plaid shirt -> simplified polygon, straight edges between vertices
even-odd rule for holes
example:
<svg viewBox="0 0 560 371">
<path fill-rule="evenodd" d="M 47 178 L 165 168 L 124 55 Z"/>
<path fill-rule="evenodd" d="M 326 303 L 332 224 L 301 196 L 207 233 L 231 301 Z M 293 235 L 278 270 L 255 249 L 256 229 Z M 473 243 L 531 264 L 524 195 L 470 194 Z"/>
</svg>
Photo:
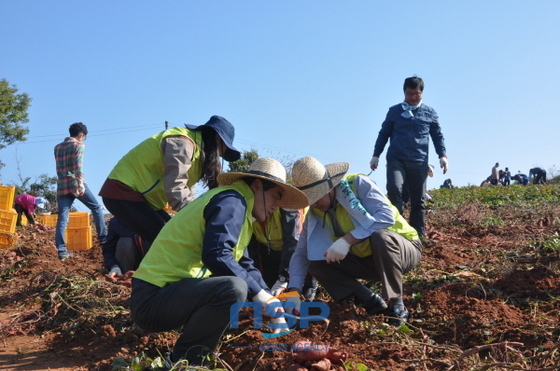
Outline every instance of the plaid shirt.
<svg viewBox="0 0 560 371">
<path fill-rule="evenodd" d="M 83 156 L 85 145 L 72 137 L 67 137 L 64 141 L 55 146 L 54 151 L 57 175 L 57 196 L 64 196 L 70 194 L 77 196 L 85 190 L 84 182 L 86 181 L 82 170 Z"/>
</svg>

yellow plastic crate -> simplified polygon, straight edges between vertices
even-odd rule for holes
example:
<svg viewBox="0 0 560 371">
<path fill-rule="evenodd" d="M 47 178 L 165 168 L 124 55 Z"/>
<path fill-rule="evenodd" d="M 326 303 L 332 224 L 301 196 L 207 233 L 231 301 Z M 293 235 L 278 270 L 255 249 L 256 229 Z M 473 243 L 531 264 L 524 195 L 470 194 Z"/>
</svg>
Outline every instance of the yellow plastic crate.
<svg viewBox="0 0 560 371">
<path fill-rule="evenodd" d="M 67 226 L 69 228 L 83 228 L 91 226 L 90 221 L 90 214 L 87 212 L 69 212 L 69 218 Z M 58 214 L 52 214 L 50 215 L 40 215 L 36 218 L 39 223 L 50 226 L 56 227 L 57 222 L 58 218 Z"/>
<path fill-rule="evenodd" d="M 71 212 L 69 215 L 68 227 L 71 228 L 78 228 L 91 227 L 90 220 L 90 216 L 89 212 Z"/>
<path fill-rule="evenodd" d="M 36 218 L 36 222 L 42 224 L 53 227 L 55 227 L 57 222 L 58 216 L 58 214 L 51 214 L 47 215 L 38 215 Z"/>
<path fill-rule="evenodd" d="M 19 236 L 6 233 L 0 233 L 0 249 L 5 249 L 13 247 L 16 243 Z"/>
<path fill-rule="evenodd" d="M 14 203 L 15 193 L 15 186 L 0 186 L 0 209 L 3 210 L 8 210 L 12 209 Z"/>
<path fill-rule="evenodd" d="M 7 210 L 0 210 L 0 233 L 6 233 L 13 234 L 15 231 L 17 219 L 17 214 L 15 211 Z"/>
<path fill-rule="evenodd" d="M 92 230 L 91 226 L 86 227 L 76 228 L 66 228 L 66 245 L 68 250 L 75 251 L 81 251 L 90 249 L 92 246 Z"/>
</svg>

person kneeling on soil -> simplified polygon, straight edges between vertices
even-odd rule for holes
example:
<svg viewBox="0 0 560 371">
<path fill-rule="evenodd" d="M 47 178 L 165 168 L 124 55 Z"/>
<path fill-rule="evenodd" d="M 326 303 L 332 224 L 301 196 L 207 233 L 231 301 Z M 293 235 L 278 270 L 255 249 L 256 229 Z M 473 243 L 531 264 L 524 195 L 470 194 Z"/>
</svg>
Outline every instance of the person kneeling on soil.
<svg viewBox="0 0 560 371">
<path fill-rule="evenodd" d="M 291 257 L 296 248 L 301 230 L 301 225 L 307 209 L 295 210 L 281 208 L 277 208 L 267 219 L 265 222 L 253 222 L 253 237 L 247 249 L 249 256 L 253 261 L 255 266 L 260 270 L 265 282 L 271 289 L 272 295 L 276 296 L 283 292 L 287 287 L 289 279 L 289 275 L 288 268 Z M 305 280 L 303 288 L 303 295 L 306 300 L 313 301 L 315 297 L 317 289 L 317 282 L 315 278 L 308 274 Z"/>
<path fill-rule="evenodd" d="M 411 227 L 370 178 L 362 174 L 346 174 L 349 166 L 345 161 L 324 166 L 316 158 L 306 157 L 294 162 L 292 176 L 295 185 L 307 195 L 311 207 L 307 215 L 299 241 L 289 265 L 290 280 L 287 290 L 301 292 L 302 282 L 308 270 L 335 301 L 342 301 L 353 297 L 357 304 L 363 306 L 369 315 L 385 314 L 389 324 L 398 327 L 410 316 L 403 302 L 402 275 L 415 267 L 421 258 L 422 245 L 416 230 Z M 381 281 L 383 298 L 358 281 L 358 279 Z M 300 297 L 289 297 L 291 307 L 285 306 L 287 311 L 299 311 Z M 390 300 L 388 307 L 383 297 Z"/>
<path fill-rule="evenodd" d="M 229 172 L 218 174 L 219 186 L 205 193 L 183 208 L 163 227 L 133 276 L 130 304 L 133 321 L 143 329 L 152 332 L 170 331 L 182 326 L 182 333 L 167 357 L 167 367 L 171 368 L 178 363 L 188 361 L 189 365 L 204 365 L 209 355 L 215 350 L 222 334 L 230 322 L 230 307 L 249 298 L 264 305 L 279 301 L 271 295 L 260 273 L 246 253 L 246 248 L 251 238 L 253 218 L 260 222 L 264 221 L 279 207 L 298 209 L 307 206 L 307 198 L 303 193 L 285 182 L 286 172 L 282 164 L 271 158 L 261 158 L 254 161 L 246 173 Z M 275 321 L 281 323 L 282 317 Z"/>
</svg>

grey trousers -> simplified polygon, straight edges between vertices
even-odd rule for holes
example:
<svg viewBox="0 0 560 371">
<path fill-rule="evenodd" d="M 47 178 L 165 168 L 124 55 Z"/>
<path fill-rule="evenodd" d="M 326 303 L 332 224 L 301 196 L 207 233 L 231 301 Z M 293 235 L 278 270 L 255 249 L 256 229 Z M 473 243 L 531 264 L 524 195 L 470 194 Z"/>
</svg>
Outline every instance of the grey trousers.
<svg viewBox="0 0 560 371">
<path fill-rule="evenodd" d="M 172 351 L 173 357 L 172 361 L 176 362 L 181 358 L 188 360 L 189 364 L 204 365 L 206 356 L 216 349 L 218 343 L 223 333 L 230 321 L 230 308 L 232 304 L 246 300 L 248 290 L 247 285 L 242 279 L 234 276 L 223 276 L 203 279 L 185 278 L 161 288 L 139 279 L 133 279 L 133 284 L 130 302 L 132 317 L 135 323 L 143 329 L 150 332 L 159 332 L 173 330 L 183 326 L 182 334 L 178 339 Z"/>
<path fill-rule="evenodd" d="M 420 240 L 410 241 L 398 234 L 385 229 L 374 232 L 370 238 L 372 250 L 372 255 L 362 258 L 350 253 L 341 261 L 328 264 L 324 261 L 310 261 L 309 272 L 315 277 L 335 301 L 343 300 L 358 290 L 362 284 L 356 279 L 373 280 L 382 282 L 382 296 L 387 299 L 401 297 L 403 293 L 402 284 L 402 278 L 403 274 L 413 269 L 420 262 L 422 246 Z"/>
</svg>

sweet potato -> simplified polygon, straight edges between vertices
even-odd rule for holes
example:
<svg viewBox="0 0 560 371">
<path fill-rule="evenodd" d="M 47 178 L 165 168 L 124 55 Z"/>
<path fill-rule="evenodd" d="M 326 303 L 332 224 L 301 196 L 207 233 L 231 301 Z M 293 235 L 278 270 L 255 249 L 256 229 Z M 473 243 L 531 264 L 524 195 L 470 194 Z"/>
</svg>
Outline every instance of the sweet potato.
<svg viewBox="0 0 560 371">
<path fill-rule="evenodd" d="M 323 358 L 325 359 L 320 360 L 315 363 L 312 364 L 310 370 L 313 371 L 329 371 L 331 367 L 331 361 L 327 358 Z"/>
<path fill-rule="evenodd" d="M 318 361 L 328 356 L 330 349 L 330 347 L 326 344 L 321 343 L 315 344 L 309 341 L 298 341 L 293 345 L 293 349 L 297 352 L 296 355 L 296 360 L 301 361 Z"/>
</svg>

